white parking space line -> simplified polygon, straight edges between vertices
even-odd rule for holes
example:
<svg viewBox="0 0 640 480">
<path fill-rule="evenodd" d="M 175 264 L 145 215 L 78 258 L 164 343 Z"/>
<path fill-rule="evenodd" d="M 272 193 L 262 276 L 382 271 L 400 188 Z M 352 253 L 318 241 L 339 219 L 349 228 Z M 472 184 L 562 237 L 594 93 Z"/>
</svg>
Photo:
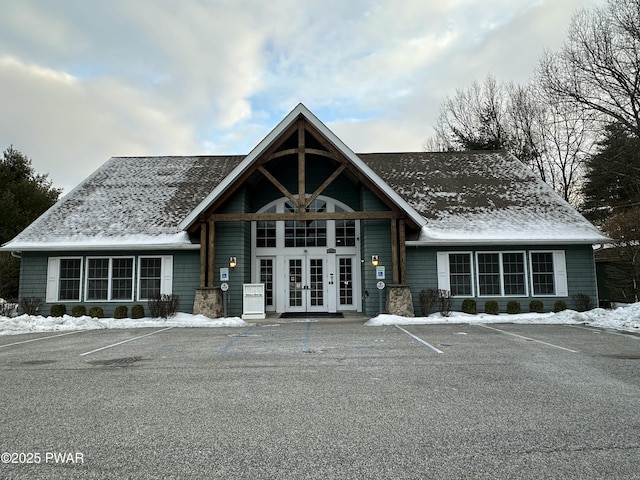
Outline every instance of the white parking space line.
<svg viewBox="0 0 640 480">
<path fill-rule="evenodd" d="M 60 337 L 79 333 L 86 331 L 84 330 L 77 330 L 79 331 L 74 331 L 51 336 L 41 337 L 33 339 L 21 341 L 3 345 L 0 345 L 0 348 L 3 348 L 11 346 L 34 342 L 48 339 Z"/>
<path fill-rule="evenodd" d="M 395 327 L 403 332 L 407 335 L 411 337 L 418 342 L 424 346 L 433 353 L 443 353 L 443 351 L 442 351 L 423 340 L 397 325 L 394 325 Z"/>
<path fill-rule="evenodd" d="M 150 336 L 176 327 L 167 327 L 147 334 L 129 339 L 113 344 L 109 345 L 87 352 L 80 354 L 80 356 L 84 356 L 88 355 L 111 348 L 130 342 L 136 340 Z"/>
<path fill-rule="evenodd" d="M 531 341 L 552 347 L 567 351 L 573 353 L 578 353 L 578 351 L 572 350 L 568 348 L 560 346 L 539 340 L 524 336 L 509 332 L 493 327 L 488 326 L 483 324 L 473 324 L 473 325 L 496 331 L 504 334 L 509 335 L 530 341 Z"/>
<path fill-rule="evenodd" d="M 567 325 L 568 327 L 573 328 L 583 329 L 592 332 L 596 334 L 604 333 L 608 334 L 613 335 L 623 336 L 628 338 L 632 338 L 636 340 L 640 340 L 640 336 L 634 335 L 630 333 L 618 332 L 610 330 L 593 327 L 587 327 L 576 325 Z"/>
</svg>

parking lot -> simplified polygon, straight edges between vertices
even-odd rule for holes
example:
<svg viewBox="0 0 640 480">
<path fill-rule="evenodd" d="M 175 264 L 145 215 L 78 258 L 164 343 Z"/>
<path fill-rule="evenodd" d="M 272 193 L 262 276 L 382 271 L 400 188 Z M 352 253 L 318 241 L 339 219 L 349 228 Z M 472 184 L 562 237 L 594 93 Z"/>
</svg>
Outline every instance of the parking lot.
<svg viewBox="0 0 640 480">
<path fill-rule="evenodd" d="M 517 478 L 640 479 L 640 337 L 579 326 L 499 325 L 440 325 L 367 327 L 355 322 L 305 322 L 263 323 L 241 328 L 179 328 L 38 333 L 0 337 L 0 380 L 2 405 L 0 478 L 253 478 L 341 478 L 402 479 Z"/>
</svg>

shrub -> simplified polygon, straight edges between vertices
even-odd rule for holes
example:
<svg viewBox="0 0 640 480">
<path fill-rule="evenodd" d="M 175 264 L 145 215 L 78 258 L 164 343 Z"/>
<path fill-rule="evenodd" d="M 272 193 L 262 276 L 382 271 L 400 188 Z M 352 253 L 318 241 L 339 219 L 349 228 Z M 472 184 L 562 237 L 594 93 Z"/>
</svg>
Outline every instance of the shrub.
<svg viewBox="0 0 640 480">
<path fill-rule="evenodd" d="M 521 313 L 521 306 L 519 302 L 515 301 L 509 301 L 507 304 L 507 313 L 510 314 L 517 314 Z"/>
<path fill-rule="evenodd" d="M 0 316 L 10 317 L 17 315 L 18 304 L 10 301 L 6 301 L 0 297 Z"/>
<path fill-rule="evenodd" d="M 139 319 L 144 317 L 145 316 L 144 307 L 141 305 L 137 304 L 132 307 L 131 312 L 131 318 L 134 319 Z"/>
<path fill-rule="evenodd" d="M 87 314 L 87 310 L 85 306 L 83 305 L 74 305 L 71 312 L 73 317 L 79 318 L 78 317 L 84 316 Z"/>
<path fill-rule="evenodd" d="M 582 293 L 572 295 L 572 302 L 576 310 L 580 312 L 591 310 L 593 307 L 592 301 L 590 296 Z"/>
<path fill-rule="evenodd" d="M 39 297 L 24 297 L 19 300 L 19 305 L 22 310 L 25 314 L 32 315 L 36 315 L 39 311 L 43 303 L 42 299 Z"/>
<path fill-rule="evenodd" d="M 464 299 L 462 303 L 462 312 L 469 314 L 477 314 L 477 302 L 473 299 Z"/>
<path fill-rule="evenodd" d="M 177 311 L 179 303 L 179 297 L 176 295 L 161 294 L 153 297 L 148 300 L 148 304 L 150 316 L 154 318 L 168 318 L 174 316 Z"/>
<path fill-rule="evenodd" d="M 429 289 L 427 290 L 421 290 L 419 296 L 422 313 L 423 316 L 428 316 L 432 313 L 435 306 L 438 300 L 438 294 L 437 290 Z"/>
<path fill-rule="evenodd" d="M 439 308 L 440 314 L 444 317 L 449 317 L 451 313 L 452 299 L 450 291 L 439 289 L 438 292 Z"/>
<path fill-rule="evenodd" d="M 565 302 L 561 300 L 557 300 L 554 304 L 553 311 L 556 313 L 563 311 L 567 309 L 567 306 Z"/>
<path fill-rule="evenodd" d="M 496 301 L 486 301 L 485 304 L 485 313 L 494 315 L 498 315 L 499 313 L 499 309 L 498 302 Z"/>
<path fill-rule="evenodd" d="M 66 306 L 63 304 L 54 304 L 53 306 L 52 304 L 50 311 L 50 315 L 53 317 L 61 317 L 66 314 Z"/>
<path fill-rule="evenodd" d="M 88 314 L 93 318 L 103 318 L 104 314 L 103 308 L 98 306 L 94 306 L 89 309 Z"/>
<path fill-rule="evenodd" d="M 126 305 L 122 305 L 115 307 L 114 314 L 114 318 L 117 319 L 122 319 L 127 318 L 128 314 L 128 310 Z"/>
<path fill-rule="evenodd" d="M 544 305 L 542 301 L 538 300 L 532 300 L 529 305 L 529 308 L 530 312 L 537 313 L 544 313 Z"/>
</svg>

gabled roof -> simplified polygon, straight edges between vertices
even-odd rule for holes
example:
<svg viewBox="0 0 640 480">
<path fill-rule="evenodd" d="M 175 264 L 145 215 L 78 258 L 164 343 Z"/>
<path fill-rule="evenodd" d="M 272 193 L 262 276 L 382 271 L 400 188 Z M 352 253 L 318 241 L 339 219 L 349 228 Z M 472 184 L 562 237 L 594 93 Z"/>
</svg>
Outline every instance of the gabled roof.
<svg viewBox="0 0 640 480">
<path fill-rule="evenodd" d="M 241 162 L 180 224 L 180 228 L 185 230 L 195 222 L 200 214 L 206 211 L 215 201 L 234 181 L 238 177 L 253 165 L 256 161 L 269 147 L 275 141 L 293 124 L 301 117 L 308 121 L 322 135 L 363 174 L 383 191 L 385 195 L 411 218 L 418 226 L 423 226 L 426 222 L 419 213 L 415 211 L 405 199 L 385 183 L 373 170 L 302 104 L 298 104 Z"/>
<path fill-rule="evenodd" d="M 301 114 L 344 155 L 359 171 L 373 182 L 422 229 L 418 236 L 407 239 L 409 244 L 419 245 L 601 243 L 608 240 L 573 208 L 561 199 L 543 182 L 514 157 L 506 152 L 402 153 L 355 154 L 302 105 L 298 105 L 248 156 L 140 157 L 120 157 L 112 158 L 5 246 L 3 250 L 73 250 L 146 248 L 154 249 L 199 248 L 191 242 L 186 230 L 255 160 Z"/>
<path fill-rule="evenodd" d="M 474 152 L 359 154 L 361 158 L 415 209 L 427 220 L 418 237 L 409 240 L 408 245 L 465 244 L 542 244 L 577 243 L 592 244 L 605 242 L 609 240 L 520 161 L 506 151 L 480 151 Z"/>
</svg>

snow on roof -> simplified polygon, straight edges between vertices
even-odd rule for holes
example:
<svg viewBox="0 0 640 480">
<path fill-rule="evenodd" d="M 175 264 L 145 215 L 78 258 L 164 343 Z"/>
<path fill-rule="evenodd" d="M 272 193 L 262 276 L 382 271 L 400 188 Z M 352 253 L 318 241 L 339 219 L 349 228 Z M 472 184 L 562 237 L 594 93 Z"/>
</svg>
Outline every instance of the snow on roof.
<svg viewBox="0 0 640 480">
<path fill-rule="evenodd" d="M 415 209 L 426 219 L 427 223 L 416 238 L 407 239 L 414 245 L 447 243 L 470 244 L 479 243 L 524 244 L 547 243 L 596 243 L 608 241 L 606 237 L 513 155 L 503 151 L 378 154 L 360 154 L 361 158 Z"/>
<path fill-rule="evenodd" d="M 416 237 L 408 238 L 408 244 L 420 245 L 490 243 L 517 244 L 554 243 L 599 243 L 608 240 L 602 234 L 512 155 L 504 152 L 479 152 L 433 153 L 406 153 L 357 154 L 359 158 L 411 207 L 428 221 Z M 150 248 L 196 248 L 180 225 L 242 161 L 245 156 L 197 156 L 193 157 L 113 157 L 3 248 L 8 250 L 122 249 L 139 247 Z"/>
<path fill-rule="evenodd" d="M 113 157 L 5 246 L 6 250 L 34 250 L 119 248 L 123 249 L 143 245 L 147 248 L 188 248 L 193 247 L 186 233 L 176 227 L 198 204 L 241 160 L 243 156 L 209 157 Z"/>
</svg>

